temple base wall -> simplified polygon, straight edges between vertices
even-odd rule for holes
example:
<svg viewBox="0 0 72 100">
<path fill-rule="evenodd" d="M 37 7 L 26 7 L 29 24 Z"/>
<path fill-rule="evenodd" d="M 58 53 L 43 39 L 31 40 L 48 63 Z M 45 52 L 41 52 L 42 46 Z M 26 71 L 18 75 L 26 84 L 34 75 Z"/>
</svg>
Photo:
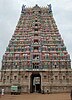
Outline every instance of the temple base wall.
<svg viewBox="0 0 72 100">
<path fill-rule="evenodd" d="M 72 86 L 51 86 L 53 87 L 49 86 L 45 86 L 43 87 L 42 87 L 44 91 L 44 93 L 61 93 L 70 92 L 72 88 Z M 25 86 L 21 86 L 21 93 L 30 93 L 29 87 Z M 8 94 L 9 93 L 10 95 L 11 91 L 11 87 L 9 86 L 0 86 L 0 88 L 2 88 L 6 91 L 4 92 Z"/>
<path fill-rule="evenodd" d="M 59 72 L 59 70 L 54 70 L 50 71 L 42 71 L 44 72 L 40 71 L 33 71 L 35 72 L 31 71 L 30 72 L 26 71 L 28 72 L 24 71 L 20 71 L 22 72 L 15 71 L 9 72 L 11 71 L 4 71 L 6 72 L 2 71 L 1 74 L 3 75 L 2 80 L 0 83 L 0 88 L 4 88 L 5 89 L 5 93 L 10 93 L 11 91 L 11 86 L 13 85 L 17 85 L 18 83 L 21 87 L 21 92 L 24 93 L 30 93 L 32 88 L 33 88 L 33 85 L 30 85 L 34 83 L 33 82 L 32 77 L 39 77 L 40 75 L 40 90 L 45 92 L 46 94 L 48 90 L 49 93 L 53 93 L 66 92 L 70 92 L 72 88 L 72 78 L 68 76 L 72 76 L 71 75 L 72 70 L 69 70 L 66 75 L 66 71 L 63 70 Z M 7 79 L 7 77 L 9 77 L 10 75 L 10 79 Z M 38 76 L 35 76 L 36 75 Z M 17 79 L 14 79 L 15 78 Z"/>
</svg>

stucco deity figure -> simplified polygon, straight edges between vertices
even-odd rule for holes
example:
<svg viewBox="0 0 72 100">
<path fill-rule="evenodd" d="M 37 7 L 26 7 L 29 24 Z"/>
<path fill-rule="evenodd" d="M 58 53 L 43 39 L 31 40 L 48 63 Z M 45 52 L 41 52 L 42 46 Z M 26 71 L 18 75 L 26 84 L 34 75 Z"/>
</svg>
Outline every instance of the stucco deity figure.
<svg viewBox="0 0 72 100">
<path fill-rule="evenodd" d="M 49 13 L 53 11 L 52 10 L 51 4 L 47 5 L 48 7 L 48 11 Z"/>
<path fill-rule="evenodd" d="M 20 12 L 25 13 L 25 9 L 26 11 L 25 6 L 27 5 L 23 5 L 22 7 L 22 11 Z"/>
</svg>

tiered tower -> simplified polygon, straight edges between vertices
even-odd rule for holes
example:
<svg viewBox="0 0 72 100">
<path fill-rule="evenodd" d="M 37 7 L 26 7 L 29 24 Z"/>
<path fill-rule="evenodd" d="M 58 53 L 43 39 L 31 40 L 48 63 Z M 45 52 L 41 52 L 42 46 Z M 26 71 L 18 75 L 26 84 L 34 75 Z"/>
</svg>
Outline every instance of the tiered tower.
<svg viewBox="0 0 72 100">
<path fill-rule="evenodd" d="M 36 5 L 32 8 L 26 8 L 24 4 L 22 7 L 21 15 L 19 21 L 17 25 L 14 33 L 11 39 L 4 55 L 3 56 L 1 74 L 2 84 L 3 88 L 5 85 L 6 92 L 9 92 L 10 90 L 10 86 L 13 85 L 21 85 L 22 89 L 22 92 L 41 92 L 42 90 L 45 92 L 49 91 L 50 92 L 63 92 L 70 91 L 70 90 L 72 86 L 72 76 L 71 63 L 70 56 L 67 51 L 56 24 L 54 19 L 51 7 L 51 5 L 48 5 L 48 7 L 42 7 L 42 8 L 37 5 Z"/>
</svg>

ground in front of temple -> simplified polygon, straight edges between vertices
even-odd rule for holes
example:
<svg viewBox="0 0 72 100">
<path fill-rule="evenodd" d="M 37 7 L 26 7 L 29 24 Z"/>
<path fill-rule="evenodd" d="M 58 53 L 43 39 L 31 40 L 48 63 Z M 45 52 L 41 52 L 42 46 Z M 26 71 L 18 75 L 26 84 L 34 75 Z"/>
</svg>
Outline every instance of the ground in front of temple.
<svg viewBox="0 0 72 100">
<path fill-rule="evenodd" d="M 0 100 L 71 100 L 70 97 L 70 93 L 61 93 L 57 94 L 59 93 L 55 94 L 42 94 L 34 93 L 32 94 L 28 94 L 14 95 L 6 94 L 3 96 L 1 96 Z"/>
</svg>

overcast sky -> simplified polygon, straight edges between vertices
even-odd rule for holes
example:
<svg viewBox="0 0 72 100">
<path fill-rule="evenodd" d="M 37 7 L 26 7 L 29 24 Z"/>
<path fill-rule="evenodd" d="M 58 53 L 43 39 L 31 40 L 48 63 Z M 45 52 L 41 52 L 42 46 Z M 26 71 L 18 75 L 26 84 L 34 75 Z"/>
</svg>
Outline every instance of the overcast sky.
<svg viewBox="0 0 72 100">
<path fill-rule="evenodd" d="M 1 66 L 2 57 L 5 52 L 6 48 L 8 45 L 11 38 L 14 33 L 15 28 L 18 22 L 21 12 L 21 8 L 24 3 L 26 6 L 27 7 L 32 7 L 36 5 L 34 4 L 37 4 L 42 7 L 43 6 L 45 6 L 46 8 L 47 4 L 50 4 L 51 2 L 52 7 L 53 15 L 57 25 L 60 33 L 64 41 L 65 45 L 67 48 L 68 53 L 70 54 L 70 58 L 72 59 L 72 0 L 0 0 L 0 68 Z"/>
</svg>

